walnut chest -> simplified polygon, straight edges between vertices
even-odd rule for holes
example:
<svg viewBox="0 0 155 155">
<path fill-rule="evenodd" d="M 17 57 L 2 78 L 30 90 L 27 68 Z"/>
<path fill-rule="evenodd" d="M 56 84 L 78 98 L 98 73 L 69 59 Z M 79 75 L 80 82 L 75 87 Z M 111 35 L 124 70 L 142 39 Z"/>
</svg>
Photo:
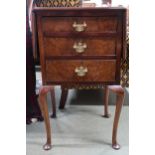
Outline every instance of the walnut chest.
<svg viewBox="0 0 155 155">
<path fill-rule="evenodd" d="M 120 65 L 121 55 L 123 54 L 125 47 L 126 21 L 126 8 L 117 7 L 85 8 L 80 7 L 78 8 L 36 8 L 33 10 L 36 18 L 36 27 L 39 44 L 40 57 L 42 76 L 43 84 L 46 85 L 51 84 L 55 85 L 57 84 L 61 85 L 66 84 L 96 84 L 111 85 L 120 83 Z"/>
</svg>

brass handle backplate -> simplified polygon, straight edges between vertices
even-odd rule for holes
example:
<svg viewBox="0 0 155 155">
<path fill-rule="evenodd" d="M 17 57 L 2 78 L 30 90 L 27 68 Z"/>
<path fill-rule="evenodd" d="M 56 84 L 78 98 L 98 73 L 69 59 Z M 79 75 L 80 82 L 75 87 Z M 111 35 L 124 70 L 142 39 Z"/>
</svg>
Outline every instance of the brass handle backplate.
<svg viewBox="0 0 155 155">
<path fill-rule="evenodd" d="M 74 21 L 73 25 L 72 25 L 75 30 L 75 31 L 80 32 L 84 31 L 87 26 L 86 22 L 83 22 L 83 24 L 78 24 L 75 22 Z"/>
<path fill-rule="evenodd" d="M 77 53 L 83 53 L 86 48 L 87 48 L 87 44 L 86 43 L 78 42 L 79 43 L 74 43 L 73 47 Z"/>
<path fill-rule="evenodd" d="M 88 71 L 87 67 L 79 66 L 81 67 L 76 67 L 75 70 L 76 75 L 77 73 L 77 76 L 81 77 L 85 76 Z"/>
</svg>

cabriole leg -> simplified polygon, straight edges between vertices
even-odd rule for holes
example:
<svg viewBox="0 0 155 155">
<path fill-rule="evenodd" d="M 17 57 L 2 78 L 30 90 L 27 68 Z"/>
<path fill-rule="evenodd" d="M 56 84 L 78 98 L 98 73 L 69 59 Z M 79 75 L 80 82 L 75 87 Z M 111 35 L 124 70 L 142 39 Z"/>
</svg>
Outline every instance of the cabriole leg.
<svg viewBox="0 0 155 155">
<path fill-rule="evenodd" d="M 124 89 L 120 86 L 108 86 L 109 90 L 111 90 L 116 93 L 117 96 L 116 101 L 116 106 L 114 120 L 113 126 L 112 141 L 112 147 L 117 150 L 120 149 L 120 146 L 117 141 L 117 134 L 118 124 L 119 120 L 122 107 L 124 100 L 124 93 L 125 95 Z"/>
<path fill-rule="evenodd" d="M 52 146 L 51 145 L 51 130 L 49 117 L 48 110 L 47 101 L 46 96 L 47 98 L 47 93 L 52 90 L 53 90 L 53 87 L 49 86 L 43 86 L 40 88 L 39 95 L 39 105 L 45 122 L 46 133 L 47 135 L 47 141 L 45 145 L 43 146 L 44 150 L 50 150 Z"/>
</svg>

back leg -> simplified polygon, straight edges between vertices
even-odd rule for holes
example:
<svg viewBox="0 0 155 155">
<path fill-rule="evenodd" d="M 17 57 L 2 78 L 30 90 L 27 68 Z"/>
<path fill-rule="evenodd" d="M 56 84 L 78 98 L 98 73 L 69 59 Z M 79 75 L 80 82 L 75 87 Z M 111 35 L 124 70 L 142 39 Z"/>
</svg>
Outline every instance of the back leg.
<svg viewBox="0 0 155 155">
<path fill-rule="evenodd" d="M 107 85 L 106 87 L 105 85 L 104 94 L 104 113 L 103 117 L 108 118 L 110 117 L 108 106 L 109 90 Z"/>
<path fill-rule="evenodd" d="M 51 118 L 56 118 L 56 108 L 55 95 L 55 91 L 53 86 L 50 91 L 52 104 L 52 113 Z"/>
<path fill-rule="evenodd" d="M 64 109 L 65 107 L 66 102 L 68 93 L 68 89 L 63 87 L 64 86 L 61 86 L 61 90 L 62 90 L 60 102 L 59 109 Z"/>
</svg>

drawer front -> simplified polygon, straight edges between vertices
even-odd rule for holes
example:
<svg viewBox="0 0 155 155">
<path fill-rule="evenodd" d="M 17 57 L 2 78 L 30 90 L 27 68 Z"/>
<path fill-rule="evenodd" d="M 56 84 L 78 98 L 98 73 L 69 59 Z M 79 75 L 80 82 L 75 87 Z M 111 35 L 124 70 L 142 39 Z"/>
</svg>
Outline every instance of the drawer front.
<svg viewBox="0 0 155 155">
<path fill-rule="evenodd" d="M 115 80 L 116 65 L 116 61 L 114 60 L 71 60 L 46 60 L 46 81 L 49 82 L 114 82 Z"/>
<path fill-rule="evenodd" d="M 82 39 L 64 38 L 44 38 L 44 43 L 45 55 L 48 56 L 114 56 L 116 55 L 115 50 L 116 42 L 114 37 L 114 39 L 110 38 L 88 38 Z"/>
<path fill-rule="evenodd" d="M 67 32 L 87 32 L 98 32 L 102 33 L 115 32 L 117 31 L 117 24 L 118 20 L 117 17 L 46 17 L 42 18 L 43 22 L 42 21 L 43 27 L 43 32 L 48 33 L 46 34 L 53 32 L 62 32 L 60 33 Z"/>
</svg>

